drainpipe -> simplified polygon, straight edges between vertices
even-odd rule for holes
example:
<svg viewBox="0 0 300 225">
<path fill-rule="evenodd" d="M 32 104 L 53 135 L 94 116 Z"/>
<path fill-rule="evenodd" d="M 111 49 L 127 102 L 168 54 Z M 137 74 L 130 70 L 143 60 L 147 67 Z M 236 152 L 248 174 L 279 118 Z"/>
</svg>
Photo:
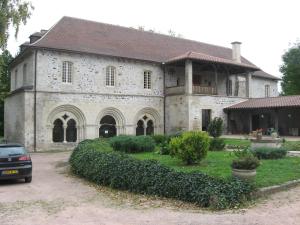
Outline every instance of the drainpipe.
<svg viewBox="0 0 300 225">
<path fill-rule="evenodd" d="M 37 115 L 36 111 L 37 107 L 37 92 L 36 88 L 37 84 L 37 50 L 35 50 L 35 56 L 34 73 L 34 110 L 33 114 L 34 116 L 33 120 L 34 126 L 34 152 L 35 152 L 38 150 L 36 149 L 37 145 L 37 137 L 36 139 L 37 132 L 36 128 L 37 120 L 36 122 Z"/>
<path fill-rule="evenodd" d="M 163 125 L 164 129 L 164 134 L 166 134 L 166 94 L 165 96 L 166 91 L 165 82 L 166 84 L 165 78 L 166 80 L 166 71 L 165 64 L 164 62 L 162 63 L 163 69 L 163 91 L 164 89 L 163 96 L 164 111 L 163 113 L 164 117 L 163 121 L 164 121 Z"/>
</svg>

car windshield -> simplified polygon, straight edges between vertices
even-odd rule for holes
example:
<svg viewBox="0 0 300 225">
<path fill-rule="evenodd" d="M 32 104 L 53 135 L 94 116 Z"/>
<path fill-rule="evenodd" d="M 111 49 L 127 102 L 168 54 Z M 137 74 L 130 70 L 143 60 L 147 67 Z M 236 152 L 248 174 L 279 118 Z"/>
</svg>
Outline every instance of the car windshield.
<svg viewBox="0 0 300 225">
<path fill-rule="evenodd" d="M 23 155 L 26 154 L 26 150 L 22 147 L 0 147 L 0 157 L 11 156 Z"/>
</svg>

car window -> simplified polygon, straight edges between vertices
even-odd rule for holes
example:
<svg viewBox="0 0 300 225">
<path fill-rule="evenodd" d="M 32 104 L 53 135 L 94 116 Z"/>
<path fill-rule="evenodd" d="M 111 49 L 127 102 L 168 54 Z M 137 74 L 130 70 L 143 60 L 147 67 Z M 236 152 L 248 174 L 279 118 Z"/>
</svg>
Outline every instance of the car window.
<svg viewBox="0 0 300 225">
<path fill-rule="evenodd" d="M 0 157 L 9 156 L 19 155 L 23 155 L 26 154 L 26 150 L 22 147 L 0 147 Z"/>
</svg>

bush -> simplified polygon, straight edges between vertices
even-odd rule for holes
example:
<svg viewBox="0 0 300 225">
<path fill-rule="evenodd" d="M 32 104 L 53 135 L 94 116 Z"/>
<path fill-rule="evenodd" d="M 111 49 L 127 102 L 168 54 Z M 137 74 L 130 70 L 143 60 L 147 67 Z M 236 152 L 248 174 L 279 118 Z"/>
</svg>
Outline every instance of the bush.
<svg viewBox="0 0 300 225">
<path fill-rule="evenodd" d="M 210 150 L 213 151 L 220 151 L 224 150 L 226 145 L 224 139 L 218 138 L 213 138 L 210 143 Z"/>
<path fill-rule="evenodd" d="M 122 190 L 126 190 L 137 193 L 154 195 L 181 200 L 193 203 L 203 207 L 210 207 L 220 209 L 237 206 L 250 197 L 250 194 L 253 189 L 251 185 L 236 179 L 225 180 L 208 176 L 201 173 L 189 173 L 177 172 L 172 169 L 162 165 L 155 161 L 147 160 L 144 161 L 133 158 L 121 152 L 102 151 L 103 148 L 111 148 L 107 143 L 95 144 L 88 142 L 79 145 L 75 149 L 72 154 L 69 161 L 71 166 L 71 169 L 74 173 L 100 185 L 104 185 Z"/>
<path fill-rule="evenodd" d="M 208 127 L 208 131 L 209 135 L 215 138 L 220 137 L 222 135 L 223 129 L 223 120 L 221 118 L 217 117 L 216 117 L 209 123 Z"/>
<path fill-rule="evenodd" d="M 287 153 L 287 150 L 283 148 L 257 148 L 252 150 L 254 155 L 259 159 L 279 159 L 285 157 Z"/>
<path fill-rule="evenodd" d="M 155 145 L 160 145 L 167 141 L 168 141 L 168 136 L 160 134 L 156 135 L 151 136 L 155 142 L 157 144 Z"/>
<path fill-rule="evenodd" d="M 231 165 L 232 168 L 237 169 L 252 170 L 257 168 L 260 164 L 260 162 L 257 157 L 254 156 L 248 148 L 245 149 L 241 151 L 235 151 L 235 155 L 239 158 L 233 160 L 232 164 Z"/>
<path fill-rule="evenodd" d="M 292 142 L 294 141 L 287 142 L 286 140 L 283 145 L 284 148 L 288 151 L 300 151 L 300 142 L 296 141 Z"/>
<path fill-rule="evenodd" d="M 199 161 L 200 161 L 206 157 L 209 147 L 210 139 L 207 133 L 205 132 L 201 132 L 191 131 L 189 132 L 185 132 L 181 135 L 183 136 L 176 137 L 171 139 L 169 146 L 170 152 L 171 155 L 177 157 L 181 159 L 188 165 L 195 163 Z"/>
<path fill-rule="evenodd" d="M 153 151 L 155 147 L 155 141 L 149 136 L 128 136 L 122 135 L 124 136 L 116 136 L 110 139 L 109 143 L 115 151 L 119 151 L 129 153 L 135 153 L 140 152 Z"/>
</svg>

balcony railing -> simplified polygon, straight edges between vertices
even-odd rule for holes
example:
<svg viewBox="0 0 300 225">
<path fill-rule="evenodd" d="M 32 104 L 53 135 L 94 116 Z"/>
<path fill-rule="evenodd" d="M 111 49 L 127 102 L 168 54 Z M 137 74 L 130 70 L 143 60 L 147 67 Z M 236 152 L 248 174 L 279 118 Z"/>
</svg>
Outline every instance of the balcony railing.
<svg viewBox="0 0 300 225">
<path fill-rule="evenodd" d="M 202 94 L 213 95 L 217 95 L 217 91 L 216 87 L 203 86 L 199 86 L 193 85 L 193 94 Z"/>
<path fill-rule="evenodd" d="M 193 85 L 193 94 L 197 94 L 212 95 L 217 95 L 217 91 L 216 87 L 200 86 Z M 185 93 L 185 86 L 176 86 L 174 87 L 167 87 L 166 90 L 166 95 L 183 94 Z"/>
</svg>

